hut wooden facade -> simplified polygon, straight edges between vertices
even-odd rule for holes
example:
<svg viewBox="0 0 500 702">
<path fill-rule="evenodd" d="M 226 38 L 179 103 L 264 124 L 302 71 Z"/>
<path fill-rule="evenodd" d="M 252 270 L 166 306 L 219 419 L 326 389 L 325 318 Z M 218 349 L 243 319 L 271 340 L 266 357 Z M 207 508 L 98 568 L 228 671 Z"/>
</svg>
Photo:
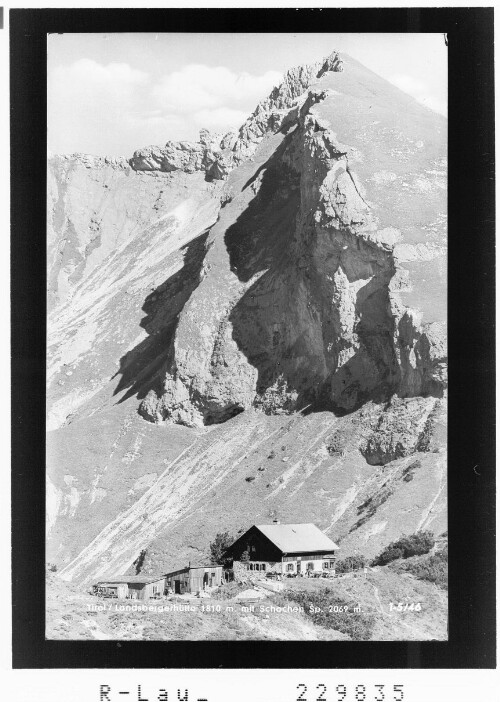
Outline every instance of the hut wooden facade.
<svg viewBox="0 0 500 702">
<path fill-rule="evenodd" d="M 193 566 L 190 565 L 182 569 L 165 574 L 165 581 L 166 587 L 170 588 L 173 593 L 178 594 L 191 593 L 195 594 L 209 587 L 218 586 L 222 584 L 223 570 L 223 566 L 205 566 L 201 565 Z"/>
<path fill-rule="evenodd" d="M 311 523 L 299 524 L 284 524 L 275 523 L 268 525 L 254 525 L 231 545 L 223 556 L 231 558 L 247 571 L 275 572 L 280 574 L 305 575 L 311 573 L 328 571 L 335 568 L 336 552 L 339 547 L 315 525 Z"/>
</svg>

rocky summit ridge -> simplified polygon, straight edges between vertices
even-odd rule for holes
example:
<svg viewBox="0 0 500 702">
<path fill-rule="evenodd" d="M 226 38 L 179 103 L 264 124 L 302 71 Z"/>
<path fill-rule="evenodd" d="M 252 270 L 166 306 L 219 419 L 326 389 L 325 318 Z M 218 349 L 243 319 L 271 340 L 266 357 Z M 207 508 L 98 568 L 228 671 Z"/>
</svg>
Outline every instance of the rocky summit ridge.
<svg viewBox="0 0 500 702">
<path fill-rule="evenodd" d="M 228 508 L 227 528 L 246 512 L 250 521 L 260 504 L 275 504 L 296 520 L 312 480 L 331 471 L 344 477 L 320 488 L 321 504 L 313 518 L 328 533 L 353 545 L 361 532 L 372 550 L 405 529 L 443 521 L 443 458 L 446 387 L 446 121 L 349 57 L 334 52 L 322 61 L 290 70 L 236 132 L 216 136 L 203 129 L 198 142 L 173 142 L 137 150 L 130 159 L 75 155 L 49 158 L 48 193 L 49 299 L 48 404 L 53 456 L 50 521 L 53 544 L 69 577 L 84 578 L 112 567 L 128 567 L 146 542 L 157 544 L 183 524 L 198 549 L 196 508 L 207 517 L 200 475 L 235 496 L 234 510 Z M 273 436 L 289 431 L 301 459 L 289 466 L 273 465 L 273 479 L 259 486 L 241 476 L 254 452 L 275 453 Z M 86 447 L 72 470 L 61 468 L 66 436 L 78 444 L 100 417 L 116 436 L 101 456 Z M 406 470 L 414 456 L 422 454 L 419 490 L 428 497 L 412 511 L 402 494 L 410 494 Z M 380 494 L 387 503 L 382 521 L 374 510 L 360 519 L 355 505 Z M 116 485 L 122 471 L 135 473 L 128 493 Z M 406 504 L 407 524 L 395 523 L 391 509 Z M 155 465 L 165 446 L 174 441 L 167 467 Z M 117 450 L 132 441 L 117 464 Z M 173 481 L 177 484 L 175 495 L 166 496 Z"/>
<path fill-rule="evenodd" d="M 343 61 L 335 50 L 330 56 L 313 64 L 292 68 L 285 73 L 283 81 L 274 89 L 269 96 L 258 104 L 255 110 L 237 132 L 231 131 L 224 134 L 212 134 L 206 129 L 201 129 L 198 142 L 186 141 L 167 141 L 164 147 L 150 146 L 136 150 L 130 159 L 123 158 L 96 157 L 78 153 L 65 158 L 76 159 L 89 168 L 98 168 L 108 164 L 122 169 L 129 166 L 136 171 L 153 171 L 170 172 L 179 170 L 188 173 L 203 171 L 208 179 L 221 180 L 227 178 L 229 172 L 247 158 L 251 158 L 257 145 L 268 131 L 280 129 L 286 116 L 291 118 L 288 112 L 300 99 L 310 85 L 328 71 L 342 71 Z"/>
</svg>

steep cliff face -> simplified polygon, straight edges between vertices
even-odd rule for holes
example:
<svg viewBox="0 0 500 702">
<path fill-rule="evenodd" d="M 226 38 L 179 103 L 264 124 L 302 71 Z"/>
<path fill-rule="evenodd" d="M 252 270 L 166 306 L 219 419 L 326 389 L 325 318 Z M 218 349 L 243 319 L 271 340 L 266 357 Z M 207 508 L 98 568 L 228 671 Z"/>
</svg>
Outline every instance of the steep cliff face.
<svg viewBox="0 0 500 702">
<path fill-rule="evenodd" d="M 445 358 L 443 326 L 430 322 L 422 328 L 419 313 L 403 304 L 402 294 L 412 289 L 409 273 L 399 259 L 396 249 L 405 239 L 406 231 L 385 224 L 391 215 L 375 204 L 356 171 L 356 163 L 364 158 L 357 145 L 344 144 L 330 126 L 346 115 L 337 116 L 338 91 L 322 87 L 322 76 L 334 82 L 335 72 L 312 71 L 318 83 L 281 120 L 281 128 L 263 138 L 242 178 L 241 167 L 228 178 L 228 190 L 232 196 L 209 235 L 205 276 L 182 313 L 172 345 L 169 364 L 162 368 L 140 408 L 143 416 L 154 421 L 171 420 L 191 425 L 221 422 L 253 405 L 268 411 L 293 411 L 312 404 L 342 412 L 351 411 L 370 399 L 381 401 L 391 396 L 442 395 L 445 385 L 443 367 Z M 430 143 L 423 158 L 431 163 L 441 145 Z M 286 93 L 292 96 L 311 78 L 293 76 L 298 87 Z M 395 167 L 408 160 L 407 151 L 392 155 Z M 407 208 L 417 210 L 419 197 L 406 194 Z M 425 148 L 423 141 L 409 138 L 416 152 Z M 392 189 L 401 189 L 397 176 L 393 174 Z M 443 189 L 436 200 L 444 208 Z M 377 176 L 378 161 L 370 166 Z M 274 104 L 289 104 L 276 98 Z"/>
<path fill-rule="evenodd" d="M 167 352 L 172 330 L 179 313 L 198 281 L 203 264 L 207 232 L 216 220 L 220 205 L 222 184 L 207 183 L 202 173 L 136 173 L 126 162 L 109 164 L 100 159 L 53 157 L 49 163 L 48 250 L 49 315 L 48 362 L 48 428 L 56 428 L 70 420 L 81 407 L 90 413 L 115 401 L 116 396 L 132 392 L 155 370 Z"/>
<path fill-rule="evenodd" d="M 129 160 L 78 155 L 50 158 L 48 199 L 49 289 L 48 410 L 50 432 L 48 440 L 48 517 L 50 557 L 64 567 L 64 577 L 82 580 L 130 567 L 140 551 L 149 547 L 147 568 L 178 566 L 179 559 L 205 555 L 211 536 L 222 527 L 234 531 L 277 510 L 284 521 L 314 521 L 348 551 L 360 547 L 372 555 L 392 539 L 418 528 L 446 529 L 445 397 L 446 379 L 446 121 L 351 59 L 334 53 L 322 62 L 291 70 L 237 132 L 217 136 L 202 130 L 199 140 L 137 150 Z"/>
</svg>

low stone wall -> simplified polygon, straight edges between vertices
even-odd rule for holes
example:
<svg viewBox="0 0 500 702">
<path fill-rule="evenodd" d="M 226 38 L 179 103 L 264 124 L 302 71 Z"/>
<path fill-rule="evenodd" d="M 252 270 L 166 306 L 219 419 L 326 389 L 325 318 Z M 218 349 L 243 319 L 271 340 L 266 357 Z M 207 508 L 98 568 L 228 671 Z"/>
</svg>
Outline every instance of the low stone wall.
<svg viewBox="0 0 500 702">
<path fill-rule="evenodd" d="M 259 583 L 261 587 L 267 590 L 274 592 L 282 592 L 284 589 L 284 582 L 279 581 L 268 580 L 270 581 L 262 581 Z"/>
</svg>

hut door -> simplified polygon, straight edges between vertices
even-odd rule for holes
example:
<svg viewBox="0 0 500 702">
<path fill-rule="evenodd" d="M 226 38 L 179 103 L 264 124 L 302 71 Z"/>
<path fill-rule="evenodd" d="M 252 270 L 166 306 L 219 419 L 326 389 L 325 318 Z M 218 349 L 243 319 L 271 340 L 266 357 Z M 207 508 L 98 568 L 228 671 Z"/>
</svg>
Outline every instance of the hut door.
<svg viewBox="0 0 500 702">
<path fill-rule="evenodd" d="M 180 582 L 179 580 L 175 580 L 174 582 L 175 594 L 181 594 Z"/>
</svg>

